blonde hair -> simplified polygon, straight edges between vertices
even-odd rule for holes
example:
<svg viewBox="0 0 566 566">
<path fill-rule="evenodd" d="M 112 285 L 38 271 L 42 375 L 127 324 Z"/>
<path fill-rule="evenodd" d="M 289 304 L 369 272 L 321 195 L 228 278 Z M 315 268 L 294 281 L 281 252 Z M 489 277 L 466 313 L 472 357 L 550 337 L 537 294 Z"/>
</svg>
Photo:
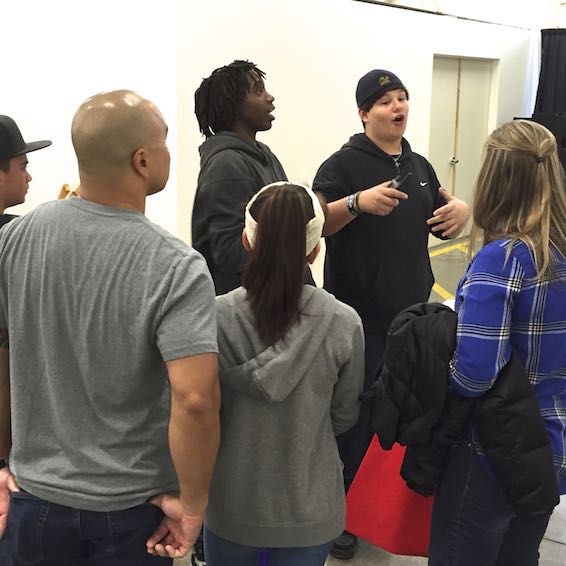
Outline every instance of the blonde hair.
<svg viewBox="0 0 566 566">
<path fill-rule="evenodd" d="M 534 257 L 538 277 L 543 278 L 553 270 L 556 251 L 566 256 L 566 177 L 558 157 L 556 139 L 550 131 L 538 123 L 525 120 L 516 120 L 503 125 L 491 134 L 486 143 L 482 165 L 475 187 L 473 209 L 474 221 L 470 237 L 470 249 L 471 253 L 480 246 L 499 239 L 509 239 L 508 253 L 517 241 L 523 241 L 530 249 Z"/>
</svg>

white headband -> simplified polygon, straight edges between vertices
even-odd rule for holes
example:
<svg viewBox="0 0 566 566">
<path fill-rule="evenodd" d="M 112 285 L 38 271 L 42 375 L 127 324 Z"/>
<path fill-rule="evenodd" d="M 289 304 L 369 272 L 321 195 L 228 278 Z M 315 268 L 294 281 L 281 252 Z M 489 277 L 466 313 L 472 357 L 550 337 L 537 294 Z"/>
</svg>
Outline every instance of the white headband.
<svg viewBox="0 0 566 566">
<path fill-rule="evenodd" d="M 317 197 L 311 189 L 303 185 L 281 181 L 266 185 L 261 190 L 256 193 L 248 203 L 245 210 L 245 226 L 247 238 L 251 248 L 255 246 L 257 223 L 250 213 L 250 209 L 258 196 L 268 189 L 279 186 L 292 185 L 303 188 L 311 199 L 315 215 L 306 225 L 306 257 L 314 250 L 321 237 L 325 218 L 323 210 Z"/>
</svg>

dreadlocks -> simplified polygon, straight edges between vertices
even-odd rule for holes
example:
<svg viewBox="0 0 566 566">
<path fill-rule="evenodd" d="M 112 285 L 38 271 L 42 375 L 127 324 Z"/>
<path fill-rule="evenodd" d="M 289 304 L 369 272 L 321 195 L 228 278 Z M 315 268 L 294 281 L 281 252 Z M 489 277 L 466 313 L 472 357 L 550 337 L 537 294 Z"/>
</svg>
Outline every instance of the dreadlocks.
<svg viewBox="0 0 566 566">
<path fill-rule="evenodd" d="M 236 60 L 229 64 L 214 70 L 208 78 L 204 79 L 195 93 L 195 112 L 201 133 L 207 138 L 221 131 L 229 131 L 237 119 L 240 107 L 249 91 L 249 85 L 248 76 L 253 72 L 263 79 L 266 75 L 253 62 L 241 60 Z"/>
</svg>

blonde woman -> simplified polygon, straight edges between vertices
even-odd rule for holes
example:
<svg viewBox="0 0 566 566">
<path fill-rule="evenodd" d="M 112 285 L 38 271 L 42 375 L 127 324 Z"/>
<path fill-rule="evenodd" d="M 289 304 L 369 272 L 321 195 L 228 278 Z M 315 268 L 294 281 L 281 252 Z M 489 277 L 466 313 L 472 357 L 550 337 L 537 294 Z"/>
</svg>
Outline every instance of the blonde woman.
<svg viewBox="0 0 566 566">
<path fill-rule="evenodd" d="M 457 290 L 458 338 L 451 366 L 450 380 L 453 390 L 466 397 L 480 397 L 490 389 L 513 354 L 520 359 L 534 388 L 550 441 L 560 493 L 566 493 L 566 194 L 564 174 L 558 158 L 555 138 L 546 128 L 534 122 L 520 120 L 504 124 L 490 135 L 476 186 L 473 210 L 472 248 L 480 246 Z M 471 430 L 451 454 L 434 505 L 429 564 L 435 566 L 532 566 L 538 564 L 538 551 L 550 514 L 527 520 L 516 515 L 476 439 L 472 421 Z M 504 427 L 493 433 L 513 438 L 527 432 Z"/>
</svg>

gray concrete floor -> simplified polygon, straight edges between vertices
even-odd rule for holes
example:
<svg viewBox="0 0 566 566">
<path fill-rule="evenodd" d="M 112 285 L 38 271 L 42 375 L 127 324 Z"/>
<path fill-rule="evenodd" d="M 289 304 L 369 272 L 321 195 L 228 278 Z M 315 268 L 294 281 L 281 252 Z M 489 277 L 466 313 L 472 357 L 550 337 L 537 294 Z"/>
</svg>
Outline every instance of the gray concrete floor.
<svg viewBox="0 0 566 566">
<path fill-rule="evenodd" d="M 443 301 L 454 296 L 457 285 L 468 264 L 467 248 L 465 240 L 457 240 L 430 249 L 431 261 L 437 285 L 431 295 L 431 301 Z M 538 566 L 566 566 L 566 496 L 564 496 L 560 504 L 556 509 L 552 517 L 541 547 L 541 557 Z M 360 546 L 355 559 L 345 561 L 329 557 L 325 566 L 423 566 L 427 564 L 427 558 L 392 555 L 364 541 L 360 541 Z M 175 566 L 189 566 L 189 559 L 175 562 Z"/>
<path fill-rule="evenodd" d="M 455 293 L 457 285 L 461 277 L 464 273 L 469 262 L 467 251 L 467 245 L 466 238 L 462 240 L 450 241 L 449 243 L 430 248 L 431 262 L 436 284 L 433 288 L 430 299 L 432 301 L 444 301 L 448 296 L 453 297 Z"/>
</svg>

